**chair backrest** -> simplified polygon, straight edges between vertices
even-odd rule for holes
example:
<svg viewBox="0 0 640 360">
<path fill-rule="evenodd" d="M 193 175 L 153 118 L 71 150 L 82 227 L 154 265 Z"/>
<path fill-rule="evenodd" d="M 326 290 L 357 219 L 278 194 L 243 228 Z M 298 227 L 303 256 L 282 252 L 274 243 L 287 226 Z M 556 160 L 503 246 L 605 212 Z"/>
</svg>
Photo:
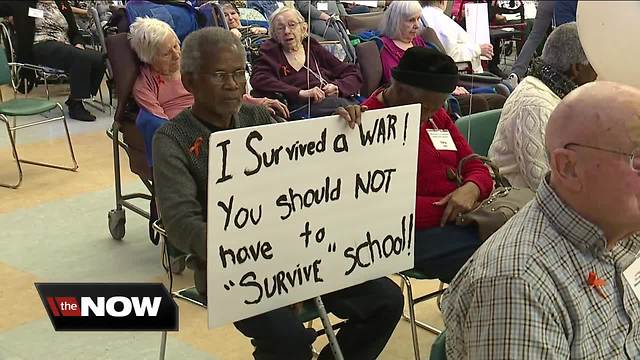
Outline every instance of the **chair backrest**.
<svg viewBox="0 0 640 360">
<path fill-rule="evenodd" d="M 10 69 L 7 58 L 7 52 L 6 52 L 4 47 L 3 46 L 0 50 L 0 85 L 6 85 L 11 83 L 11 74 Z"/>
<path fill-rule="evenodd" d="M 489 148 L 493 140 L 501 113 L 502 109 L 497 109 L 473 114 L 459 118 L 455 123 L 462 134 L 467 140 L 474 152 L 480 155 L 484 156 L 488 155 Z"/>
<path fill-rule="evenodd" d="M 383 72 L 381 59 L 379 50 L 375 41 L 369 41 L 358 44 L 355 49 L 363 80 L 361 90 L 361 96 L 368 97 L 379 87 L 382 81 L 382 72 Z"/>
<path fill-rule="evenodd" d="M 355 14 L 348 15 L 342 16 L 346 27 L 352 34 L 356 34 L 364 31 L 373 30 L 377 30 L 382 20 L 384 13 L 382 12 L 371 12 L 373 13 Z"/>
<path fill-rule="evenodd" d="M 363 79 L 361 90 L 361 96 L 367 97 L 371 95 L 382 83 L 383 68 L 377 43 L 374 41 L 368 41 L 358 44 L 355 48 L 355 50 Z M 425 28 L 421 33 L 421 35 L 425 41 L 434 43 L 435 46 L 442 46 L 432 28 Z M 432 37 L 436 37 L 434 41 L 431 41 Z"/>
<path fill-rule="evenodd" d="M 120 33 L 106 38 L 107 55 L 112 67 L 118 103 L 114 120 L 120 123 L 127 121 L 131 121 L 130 117 L 126 115 L 127 111 L 131 105 L 130 103 L 132 90 L 139 72 L 140 61 L 132 48 L 131 48 L 127 33 Z M 135 113 L 132 118 L 135 119 Z"/>
<path fill-rule="evenodd" d="M 439 334 L 432 345 L 431 351 L 430 355 L 429 360 L 447 360 L 446 353 L 446 330 Z"/>
<path fill-rule="evenodd" d="M 429 27 L 425 27 L 420 33 L 420 35 L 426 43 L 429 43 L 435 46 L 437 50 L 443 53 L 446 53 L 444 45 L 442 44 L 437 35 L 434 29 L 433 29 Z"/>
</svg>

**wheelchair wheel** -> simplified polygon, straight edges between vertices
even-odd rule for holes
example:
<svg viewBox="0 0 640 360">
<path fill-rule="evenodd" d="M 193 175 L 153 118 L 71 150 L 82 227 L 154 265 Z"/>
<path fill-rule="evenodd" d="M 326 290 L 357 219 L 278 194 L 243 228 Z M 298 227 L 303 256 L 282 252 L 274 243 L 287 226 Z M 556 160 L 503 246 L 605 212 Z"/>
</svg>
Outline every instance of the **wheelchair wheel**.
<svg viewBox="0 0 640 360">
<path fill-rule="evenodd" d="M 124 238 L 125 232 L 125 224 L 126 220 L 125 213 L 124 209 L 114 209 L 108 212 L 108 222 L 109 230 L 111 235 L 114 240 L 120 240 Z"/>
</svg>

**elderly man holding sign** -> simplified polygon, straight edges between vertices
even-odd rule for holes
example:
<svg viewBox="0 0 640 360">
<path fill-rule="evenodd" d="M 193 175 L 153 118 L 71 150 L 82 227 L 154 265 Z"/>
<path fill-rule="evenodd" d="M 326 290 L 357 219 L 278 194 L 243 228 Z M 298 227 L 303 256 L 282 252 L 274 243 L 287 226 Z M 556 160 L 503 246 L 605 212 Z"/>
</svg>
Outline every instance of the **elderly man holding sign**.
<svg viewBox="0 0 640 360">
<path fill-rule="evenodd" d="M 194 104 L 158 130 L 154 138 L 154 183 L 160 212 L 170 241 L 181 250 L 195 255 L 198 260 L 194 271 L 196 286 L 200 293 L 205 294 L 207 290 L 207 222 L 220 211 L 218 207 L 208 207 L 209 137 L 214 133 L 236 128 L 270 124 L 276 122 L 265 108 L 242 104 L 242 95 L 245 91 L 245 52 L 239 39 L 230 32 L 217 28 L 206 28 L 190 34 L 184 41 L 181 69 L 183 85 L 194 97 Z M 375 359 L 383 349 L 396 326 L 403 308 L 403 298 L 398 286 L 386 277 L 370 281 L 322 296 L 326 309 L 348 322 L 336 335 L 345 359 Z M 233 323 L 244 335 L 253 339 L 255 359 L 312 359 L 311 345 L 317 336 L 314 330 L 305 328 L 291 308 L 282 307 Z M 263 245 L 254 249 L 266 259 L 272 257 L 272 245 L 267 243 L 268 236 L 263 233 Z M 337 110 L 342 116 L 351 121 L 360 117 L 360 106 Z M 231 303 L 215 304 L 209 299 L 209 306 L 220 314 L 237 305 Z M 223 260 L 235 263 L 235 258 L 221 249 Z M 327 346 L 320 354 L 321 359 L 331 358 L 331 351 Z"/>
</svg>

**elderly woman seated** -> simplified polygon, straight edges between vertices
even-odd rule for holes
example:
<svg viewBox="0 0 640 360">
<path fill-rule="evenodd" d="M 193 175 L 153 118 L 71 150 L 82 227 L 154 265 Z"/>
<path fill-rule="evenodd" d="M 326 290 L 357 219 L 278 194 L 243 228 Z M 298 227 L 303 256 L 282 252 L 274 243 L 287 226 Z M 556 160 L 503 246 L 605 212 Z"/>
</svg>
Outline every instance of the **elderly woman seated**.
<svg viewBox="0 0 640 360">
<path fill-rule="evenodd" d="M 133 89 L 133 95 L 140 108 L 136 124 L 143 134 L 145 144 L 148 163 L 152 165 L 151 149 L 152 139 L 155 132 L 162 124 L 193 104 L 193 96 L 184 88 L 180 72 L 180 64 L 181 52 L 179 40 L 172 28 L 165 22 L 151 18 L 138 18 L 130 27 L 130 40 L 131 46 L 143 63 Z M 288 112 L 285 106 L 279 101 L 265 98 L 254 98 L 246 94 L 242 100 L 247 103 L 257 104 L 269 107 L 273 113 L 277 112 L 284 117 L 288 117 Z"/>
<path fill-rule="evenodd" d="M 597 75 L 589 62 L 581 45 L 576 22 L 561 25 L 554 30 L 546 41 L 541 58 L 534 60 L 527 77 L 523 79 L 505 103 L 488 155 L 499 168 L 501 173 L 515 186 L 536 190 L 549 169 L 544 143 L 546 125 L 551 113 L 567 94 L 579 86 L 595 80 Z"/>
<path fill-rule="evenodd" d="M 253 65 L 253 72 L 251 76 L 251 84 L 254 90 L 267 94 L 278 92 L 285 96 L 293 117 L 298 118 L 306 116 L 308 110 L 311 117 L 333 114 L 337 107 L 353 104 L 352 97 L 357 94 L 361 87 L 362 79 L 357 65 L 341 62 L 314 40 L 307 37 L 307 25 L 300 13 L 292 8 L 283 7 L 277 10 L 270 19 L 270 31 L 273 38 L 263 43 L 261 49 L 262 54 Z M 309 101 L 310 109 L 306 108 Z"/>
<path fill-rule="evenodd" d="M 442 106 L 449 93 L 454 89 L 458 80 L 457 66 L 450 57 L 434 49 L 413 46 L 407 50 L 392 74 L 390 87 L 377 89 L 363 104 L 370 109 L 376 109 L 417 103 L 421 104 L 420 127 L 418 151 L 416 205 L 415 268 L 432 278 L 438 278 L 444 282 L 450 282 L 461 267 L 480 245 L 477 230 L 473 227 L 462 227 L 452 224 L 456 217 L 470 210 L 478 202 L 488 197 L 493 188 L 493 182 L 485 165 L 479 160 L 464 161 L 462 172 L 463 185 L 457 187 L 452 169 L 457 169 L 462 158 L 474 153 Z M 436 132 L 443 133 L 450 140 L 451 146 L 443 147 L 435 145 L 431 136 Z"/>
<path fill-rule="evenodd" d="M 420 20 L 422 13 L 422 9 L 418 1 L 394 1 L 389 6 L 384 15 L 381 26 L 381 38 L 384 45 L 380 53 L 383 69 L 383 81 L 388 82 L 391 78 L 391 72 L 398 64 L 405 51 L 412 47 L 427 47 L 428 45 L 419 33 L 421 29 Z M 473 94 L 472 97 L 464 87 L 456 87 L 453 92 L 461 107 L 462 115 L 501 108 L 506 99 L 503 95 L 495 94 Z"/>
<path fill-rule="evenodd" d="M 490 60 L 493 56 L 493 46 L 490 44 L 478 44 L 471 40 L 467 32 L 461 26 L 443 12 L 447 6 L 447 0 L 419 1 L 423 7 L 422 11 L 422 15 L 428 26 L 435 31 L 447 54 L 453 58 L 455 62 L 471 62 L 474 73 L 483 73 L 484 71 L 481 62 L 481 56 Z"/>
<path fill-rule="evenodd" d="M 240 19 L 240 15 L 239 11 L 237 7 L 233 2 L 229 1 L 220 1 L 221 6 L 230 31 L 240 38 L 243 43 L 248 39 L 261 35 L 267 35 L 268 31 L 266 28 L 257 26 L 242 26 Z"/>
</svg>

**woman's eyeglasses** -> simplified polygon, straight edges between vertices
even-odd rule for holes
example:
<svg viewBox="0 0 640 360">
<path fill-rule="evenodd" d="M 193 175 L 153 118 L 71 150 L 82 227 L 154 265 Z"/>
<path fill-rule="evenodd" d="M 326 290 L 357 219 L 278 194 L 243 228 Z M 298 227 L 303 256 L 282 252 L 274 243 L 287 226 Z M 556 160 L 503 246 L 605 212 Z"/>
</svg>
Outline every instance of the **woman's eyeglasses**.
<svg viewBox="0 0 640 360">
<path fill-rule="evenodd" d="M 283 32 L 285 31 L 287 27 L 292 30 L 296 29 L 301 23 L 302 22 L 293 22 L 293 21 L 283 25 L 279 25 L 275 27 L 275 30 L 278 32 Z"/>
</svg>

